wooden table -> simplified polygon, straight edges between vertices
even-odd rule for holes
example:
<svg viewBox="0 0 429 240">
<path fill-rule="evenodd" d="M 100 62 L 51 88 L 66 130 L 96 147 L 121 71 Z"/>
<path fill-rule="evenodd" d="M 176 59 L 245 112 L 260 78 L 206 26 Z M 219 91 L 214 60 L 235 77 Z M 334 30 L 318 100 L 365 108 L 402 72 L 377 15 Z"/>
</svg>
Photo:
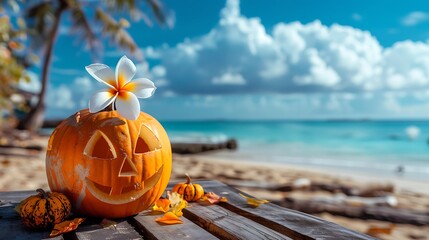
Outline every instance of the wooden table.
<svg viewBox="0 0 429 240">
<path fill-rule="evenodd" d="M 154 221 L 161 215 L 151 215 L 149 209 L 133 217 L 115 220 L 118 224 L 103 228 L 100 224 L 101 219 L 88 219 L 75 231 L 61 235 L 52 239 L 160 239 L 164 240 L 199 239 L 207 240 L 212 239 L 333 239 L 375 239 L 369 236 L 350 230 L 319 218 L 272 204 L 264 204 L 254 208 L 247 204 L 246 200 L 237 193 L 241 192 L 218 181 L 198 181 L 204 188 L 206 192 L 214 192 L 221 196 L 227 197 L 228 202 L 215 205 L 202 205 L 198 203 L 191 203 L 189 207 L 184 210 L 183 224 L 173 225 L 160 225 Z M 26 230 L 21 223 L 18 215 L 14 210 L 15 205 L 30 195 L 35 194 L 35 191 L 14 191 L 10 192 L 0 192 L 0 239 L 47 239 L 50 231 L 43 231 L 39 232 Z"/>
</svg>

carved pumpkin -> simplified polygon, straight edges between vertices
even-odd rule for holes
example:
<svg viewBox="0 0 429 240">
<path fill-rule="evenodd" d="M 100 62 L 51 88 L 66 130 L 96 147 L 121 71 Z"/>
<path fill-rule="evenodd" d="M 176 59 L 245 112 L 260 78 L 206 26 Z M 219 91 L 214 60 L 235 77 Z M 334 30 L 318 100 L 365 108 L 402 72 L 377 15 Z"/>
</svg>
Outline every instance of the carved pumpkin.
<svg viewBox="0 0 429 240">
<path fill-rule="evenodd" d="M 131 216 L 149 207 L 161 196 L 167 185 L 171 174 L 172 160 L 171 146 L 167 134 L 159 122 L 151 116 L 142 112 L 136 120 L 128 120 L 122 117 L 115 111 L 106 111 L 91 113 L 86 109 L 79 112 L 65 120 L 55 129 L 50 138 L 47 151 L 46 166 L 49 185 L 52 190 L 65 193 L 71 201 L 76 212 L 83 215 L 110 218 L 115 218 Z"/>
<path fill-rule="evenodd" d="M 179 183 L 174 186 L 172 190 L 172 192 L 176 192 L 183 196 L 184 199 L 189 202 L 194 201 L 198 201 L 204 195 L 204 191 L 203 187 L 199 184 L 195 184 L 191 183 L 191 179 L 189 175 L 187 173 L 186 175 L 187 180 L 186 183 Z"/>
<path fill-rule="evenodd" d="M 71 206 L 70 202 L 65 195 L 60 193 L 54 192 L 46 192 L 41 189 L 36 189 L 39 193 L 36 195 L 31 196 L 22 201 L 19 205 L 18 210 L 20 215 L 22 219 L 23 224 L 27 227 L 31 229 L 45 229 L 63 221 L 71 212 Z"/>
</svg>

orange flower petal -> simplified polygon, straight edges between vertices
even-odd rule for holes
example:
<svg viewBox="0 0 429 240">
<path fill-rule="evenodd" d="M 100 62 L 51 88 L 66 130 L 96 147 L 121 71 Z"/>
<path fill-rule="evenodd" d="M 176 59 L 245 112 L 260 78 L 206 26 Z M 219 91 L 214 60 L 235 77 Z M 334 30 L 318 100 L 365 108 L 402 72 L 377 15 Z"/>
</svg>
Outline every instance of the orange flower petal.
<svg viewBox="0 0 429 240">
<path fill-rule="evenodd" d="M 155 203 L 152 209 L 153 211 L 158 212 L 163 212 L 163 213 L 167 212 L 170 208 L 170 201 L 169 199 L 159 198 Z"/>
<path fill-rule="evenodd" d="M 50 234 L 50 237 L 54 237 L 64 233 L 72 231 L 76 229 L 77 229 L 78 225 L 82 223 L 85 219 L 86 218 L 75 218 L 75 219 L 67 221 L 64 221 L 55 225 L 54 228 Z"/>
<path fill-rule="evenodd" d="M 171 212 L 167 212 L 163 217 L 159 218 L 158 217 L 155 221 L 162 224 L 172 225 L 173 224 L 182 224 L 183 222 L 180 218 L 173 213 Z"/>
<path fill-rule="evenodd" d="M 269 202 L 268 200 L 264 200 L 248 197 L 240 193 L 239 194 L 239 195 L 246 199 L 246 200 L 248 204 L 253 206 L 254 207 L 259 207 L 259 205 L 264 204 Z"/>
</svg>

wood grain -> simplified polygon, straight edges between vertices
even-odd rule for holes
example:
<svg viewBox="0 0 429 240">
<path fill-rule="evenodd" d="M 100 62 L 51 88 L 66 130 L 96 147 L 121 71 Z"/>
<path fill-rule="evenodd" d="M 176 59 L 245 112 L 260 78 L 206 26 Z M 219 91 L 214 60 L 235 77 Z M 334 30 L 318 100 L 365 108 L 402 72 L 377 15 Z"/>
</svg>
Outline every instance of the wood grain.
<svg viewBox="0 0 429 240">
<path fill-rule="evenodd" d="M 217 205 L 201 206 L 203 205 L 194 204 L 184 210 L 184 216 L 221 239 L 243 239 L 247 240 L 256 239 L 292 239 L 272 230 L 253 221 L 237 214 Z"/>
<path fill-rule="evenodd" d="M 75 233 L 78 239 L 95 239 L 116 240 L 131 239 L 129 240 L 136 239 L 142 239 L 142 236 L 136 231 L 132 225 L 128 223 L 125 219 L 117 220 L 117 224 L 107 227 L 103 227 L 99 224 L 95 222 L 91 222 L 90 218 L 87 223 L 84 222 L 81 226 L 79 226 Z"/>
<path fill-rule="evenodd" d="M 132 225 L 143 235 L 145 239 L 175 240 L 184 239 L 202 239 L 207 240 L 218 239 L 213 235 L 198 226 L 189 220 L 183 217 L 180 217 L 184 224 L 170 225 L 161 225 L 154 220 L 160 217 L 163 215 L 151 215 L 149 210 L 147 210 L 142 212 L 133 218 L 129 220 Z"/>
<path fill-rule="evenodd" d="M 249 205 L 243 197 L 239 196 L 239 191 L 220 182 L 214 181 L 202 181 L 197 183 L 202 184 L 206 192 L 212 191 L 222 196 L 226 196 L 229 202 L 218 204 L 221 206 L 229 210 L 239 214 L 256 222 L 294 239 L 327 239 L 338 240 L 342 239 L 346 240 L 351 239 L 375 239 L 371 237 L 340 226 L 336 224 L 307 214 L 281 207 L 272 203 L 260 205 L 259 207 L 255 208 Z"/>
</svg>

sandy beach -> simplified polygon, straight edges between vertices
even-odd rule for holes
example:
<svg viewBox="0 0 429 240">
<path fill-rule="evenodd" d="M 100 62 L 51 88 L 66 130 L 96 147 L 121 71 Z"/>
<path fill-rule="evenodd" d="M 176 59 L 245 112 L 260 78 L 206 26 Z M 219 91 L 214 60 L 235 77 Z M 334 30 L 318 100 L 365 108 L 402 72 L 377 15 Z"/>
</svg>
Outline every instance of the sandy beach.
<svg viewBox="0 0 429 240">
<path fill-rule="evenodd" d="M 305 189 L 298 189 L 290 191 L 273 190 L 273 186 L 291 186 L 298 181 L 329 185 L 335 184 L 358 189 L 363 189 L 373 186 L 383 187 L 393 189 L 391 194 L 397 201 L 397 207 L 427 213 L 429 212 L 429 184 L 425 182 L 412 181 L 399 178 L 383 178 L 350 171 L 342 171 L 311 168 L 304 166 L 290 166 L 282 164 L 243 161 L 239 159 L 234 159 L 234 152 L 226 152 L 222 150 L 202 154 L 182 155 L 174 154 L 173 159 L 173 170 L 171 181 L 183 181 L 186 172 L 195 180 L 205 179 L 218 180 L 234 186 L 256 197 L 265 199 L 275 202 L 280 202 L 287 198 L 292 198 L 298 200 L 311 200 L 317 198 L 334 199 L 340 193 L 335 193 L 323 191 L 309 191 Z M 0 191 L 27 190 L 34 190 L 38 188 L 48 188 L 45 170 L 45 148 L 41 151 L 29 151 L 30 156 L 20 156 L 20 152 L 8 155 L 0 154 Z M 390 229 L 391 233 L 376 235 L 381 239 L 429 239 L 429 226 L 418 226 L 407 224 L 392 224 L 386 221 L 353 219 L 326 213 L 322 213 L 317 216 L 361 232 L 367 232 L 369 228 L 374 227 L 386 229 Z M 37 137 L 22 144 L 34 144 L 46 147 L 48 137 Z"/>
</svg>

